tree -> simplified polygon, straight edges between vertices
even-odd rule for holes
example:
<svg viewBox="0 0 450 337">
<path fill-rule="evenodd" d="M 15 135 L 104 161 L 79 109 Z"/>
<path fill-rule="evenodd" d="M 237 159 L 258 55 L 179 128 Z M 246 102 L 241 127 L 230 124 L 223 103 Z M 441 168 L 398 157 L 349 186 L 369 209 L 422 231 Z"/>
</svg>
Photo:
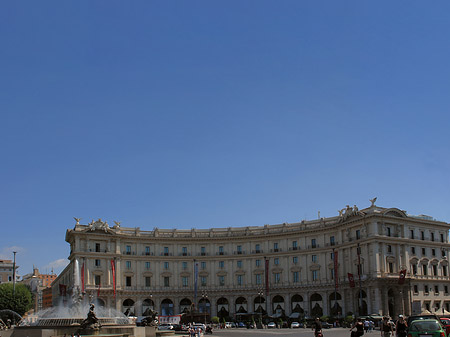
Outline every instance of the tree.
<svg viewBox="0 0 450 337">
<path fill-rule="evenodd" d="M 26 285 L 20 283 L 15 285 L 15 293 L 13 297 L 13 283 L 4 283 L 0 285 L 0 310 L 8 309 L 22 315 L 26 312 L 32 308 L 32 295 L 30 291 Z"/>
</svg>

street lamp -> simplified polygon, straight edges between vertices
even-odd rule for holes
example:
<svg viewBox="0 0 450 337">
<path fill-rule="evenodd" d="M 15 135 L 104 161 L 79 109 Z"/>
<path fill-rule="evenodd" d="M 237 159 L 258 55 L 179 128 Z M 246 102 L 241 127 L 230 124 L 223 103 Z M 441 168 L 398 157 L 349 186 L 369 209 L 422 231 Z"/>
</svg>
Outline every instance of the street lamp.
<svg viewBox="0 0 450 337">
<path fill-rule="evenodd" d="M 262 327 L 263 323 L 262 320 L 263 316 L 263 311 L 261 303 L 262 299 L 262 297 L 264 294 L 264 293 L 263 289 L 259 289 L 258 291 L 259 301 L 259 308 L 257 309 L 260 309 L 260 323 Z"/>
<path fill-rule="evenodd" d="M 204 308 L 203 313 L 204 311 L 204 322 L 206 326 L 206 305 L 207 297 L 207 293 L 206 291 L 202 291 L 202 300 Z"/>
</svg>

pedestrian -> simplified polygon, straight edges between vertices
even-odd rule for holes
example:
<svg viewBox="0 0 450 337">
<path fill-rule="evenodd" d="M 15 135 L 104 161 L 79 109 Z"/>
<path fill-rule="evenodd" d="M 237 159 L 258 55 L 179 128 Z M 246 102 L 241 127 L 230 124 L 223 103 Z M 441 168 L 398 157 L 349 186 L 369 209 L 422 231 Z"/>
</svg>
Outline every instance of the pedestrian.
<svg viewBox="0 0 450 337">
<path fill-rule="evenodd" d="M 392 325 L 389 321 L 389 317 L 388 316 L 384 316 L 381 323 L 381 336 L 384 337 L 391 337 L 393 333 L 393 329 Z"/>
<path fill-rule="evenodd" d="M 397 337 L 406 337 L 407 335 L 407 323 L 405 320 L 403 315 L 399 315 L 398 317 L 399 317 L 396 324 L 396 331 Z"/>
<path fill-rule="evenodd" d="M 352 330 L 352 336 L 359 337 L 364 335 L 364 325 L 361 318 L 358 318 L 350 330 L 351 332 Z M 356 331 L 353 331 L 353 329 L 356 329 Z"/>
<path fill-rule="evenodd" d="M 322 331 L 322 325 L 319 318 L 317 317 L 315 320 L 315 321 L 312 326 L 312 328 L 314 331 L 314 335 L 315 337 L 319 337 L 323 336 Z"/>
<path fill-rule="evenodd" d="M 364 325 L 364 329 L 365 333 L 367 333 L 369 329 L 369 320 L 366 318 L 363 323 Z"/>
</svg>

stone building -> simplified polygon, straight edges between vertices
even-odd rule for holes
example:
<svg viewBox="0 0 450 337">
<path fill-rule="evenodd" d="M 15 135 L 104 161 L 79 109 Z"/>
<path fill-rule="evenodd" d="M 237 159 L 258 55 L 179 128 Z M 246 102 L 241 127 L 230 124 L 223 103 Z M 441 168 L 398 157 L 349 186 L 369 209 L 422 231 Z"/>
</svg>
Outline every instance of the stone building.
<svg viewBox="0 0 450 337">
<path fill-rule="evenodd" d="M 51 288 L 51 283 L 58 277 L 52 270 L 51 274 L 41 274 L 38 268 L 33 267 L 33 272 L 23 276 L 21 282 L 29 287 L 33 295 L 34 299 L 33 309 L 36 312 L 42 309 L 49 307 L 49 296 L 51 293 L 46 295 L 46 302 L 44 305 L 43 291 L 48 288 Z M 51 295 L 50 300 L 51 302 Z"/>
<path fill-rule="evenodd" d="M 78 222 L 73 229 L 67 230 L 66 240 L 70 245 L 69 264 L 53 283 L 53 303 L 65 294 L 70 295 L 76 287 L 95 298 L 102 304 L 140 316 L 150 306 L 163 315 L 179 314 L 193 309 L 208 316 L 221 316 L 239 319 L 254 315 L 297 318 L 305 316 L 359 314 L 410 314 L 425 310 L 450 310 L 448 257 L 449 243 L 448 234 L 449 224 L 424 216 L 410 216 L 400 209 L 377 207 L 373 199 L 370 207 L 360 210 L 356 206 L 343 208 L 338 216 L 314 220 L 253 227 L 179 230 L 157 229 L 146 231 L 136 228 L 122 227 L 117 223 L 111 227 L 100 219 L 84 225 Z M 349 283 L 349 277 L 354 279 L 354 284 Z"/>
<path fill-rule="evenodd" d="M 11 260 L 7 260 L 1 259 L 0 262 L 0 283 L 14 282 L 13 281 L 13 261 Z M 18 267 L 16 264 L 15 268 L 16 276 L 16 281 L 18 280 L 17 269 L 18 271 Z"/>
</svg>

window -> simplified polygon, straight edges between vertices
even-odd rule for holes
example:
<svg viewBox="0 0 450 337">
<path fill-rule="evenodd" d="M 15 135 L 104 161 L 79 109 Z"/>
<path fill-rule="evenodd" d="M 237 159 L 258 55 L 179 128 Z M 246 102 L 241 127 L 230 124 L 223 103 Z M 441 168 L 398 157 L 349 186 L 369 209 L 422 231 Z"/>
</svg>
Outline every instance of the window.
<svg viewBox="0 0 450 337">
<path fill-rule="evenodd" d="M 298 241 L 294 241 L 293 240 L 292 245 L 293 250 L 297 250 L 298 249 L 297 242 Z"/>
<path fill-rule="evenodd" d="M 389 273 L 393 273 L 394 267 L 393 269 L 393 264 L 394 263 L 390 262 L 388 264 L 388 269 Z"/>
<path fill-rule="evenodd" d="M 312 248 L 316 248 L 316 239 L 312 239 L 311 242 L 311 246 Z"/>
<path fill-rule="evenodd" d="M 224 268 L 224 261 L 219 261 L 219 268 L 222 269 Z"/>
<path fill-rule="evenodd" d="M 237 275 L 237 285 L 242 286 L 243 284 L 243 275 Z"/>
<path fill-rule="evenodd" d="M 95 252 L 100 252 L 100 243 L 96 243 L 95 246 Z"/>
<path fill-rule="evenodd" d="M 278 243 L 277 242 L 273 244 L 273 248 L 274 252 L 278 252 L 279 248 Z"/>
<path fill-rule="evenodd" d="M 361 237 L 360 232 L 360 230 L 356 230 L 356 238 L 358 241 Z"/>
<path fill-rule="evenodd" d="M 256 267 L 260 267 L 261 263 L 261 260 L 257 259 L 256 261 L 255 259 L 255 263 Z"/>
<path fill-rule="evenodd" d="M 435 284 L 434 289 L 435 294 L 439 294 L 439 287 L 440 286 L 436 285 Z"/>
<path fill-rule="evenodd" d="M 182 254 L 183 256 L 187 256 L 188 255 L 187 248 L 188 247 L 182 247 Z"/>
<path fill-rule="evenodd" d="M 333 246 L 335 245 L 335 237 L 334 236 L 330 236 L 330 245 Z"/>
<path fill-rule="evenodd" d="M 446 252 L 447 251 L 443 250 L 441 252 L 442 257 L 445 257 L 446 256 Z"/>
<path fill-rule="evenodd" d="M 242 247 L 243 246 L 239 245 L 237 247 L 237 252 L 238 254 L 242 254 Z"/>
<path fill-rule="evenodd" d="M 126 247 L 126 255 L 131 255 L 131 247 L 132 246 L 128 245 Z"/>
<path fill-rule="evenodd" d="M 167 247 L 165 247 L 163 248 L 164 256 L 168 256 L 169 254 L 169 248 Z"/>
<path fill-rule="evenodd" d="M 432 256 L 436 256 L 436 252 L 435 249 L 432 249 Z"/>
<path fill-rule="evenodd" d="M 431 234 L 431 241 L 435 241 L 435 236 L 433 232 Z"/>
<path fill-rule="evenodd" d="M 145 262 L 145 269 L 148 270 L 149 270 L 151 265 L 150 266 L 150 262 L 146 261 L 148 262 Z"/>
<path fill-rule="evenodd" d="M 414 230 L 410 230 L 410 239 L 414 239 Z"/>
<path fill-rule="evenodd" d="M 182 279 L 182 286 L 184 287 L 188 287 L 189 283 L 189 281 L 188 283 L 189 278 L 185 276 L 183 276 Z"/>
<path fill-rule="evenodd" d="M 313 270 L 312 273 L 312 280 L 314 281 L 318 280 L 318 272 L 317 270 Z"/>
<path fill-rule="evenodd" d="M 421 231 L 421 240 L 425 240 L 425 238 L 424 231 Z"/>
<path fill-rule="evenodd" d="M 275 273 L 274 276 L 274 283 L 276 284 L 280 283 L 281 274 L 279 273 Z"/>
<path fill-rule="evenodd" d="M 448 286 L 446 285 L 444 285 L 444 293 L 447 294 L 448 294 Z"/>
<path fill-rule="evenodd" d="M 335 276 L 335 269 L 333 268 L 331 269 L 330 270 L 331 276 L 331 280 L 334 280 Z"/>
<path fill-rule="evenodd" d="M 440 234 L 440 239 L 443 244 L 444 241 L 444 235 L 442 234 Z"/>
<path fill-rule="evenodd" d="M 387 232 L 387 236 L 389 236 L 390 238 L 391 234 L 391 228 L 389 227 L 386 228 Z"/>
<path fill-rule="evenodd" d="M 99 259 L 95 259 L 95 265 L 96 267 L 100 267 L 101 265 L 101 260 Z"/>
<path fill-rule="evenodd" d="M 333 260 L 334 260 L 334 255 L 335 257 L 334 252 L 333 252 L 331 253 L 330 254 L 330 259 Z"/>
<path fill-rule="evenodd" d="M 201 255 L 204 256 L 206 255 L 206 247 L 201 247 Z"/>
<path fill-rule="evenodd" d="M 299 257 L 295 256 L 293 258 L 293 263 L 296 264 L 298 263 L 298 258 Z"/>
<path fill-rule="evenodd" d="M 422 267 L 422 273 L 423 275 L 427 275 L 427 269 L 428 271 L 427 265 L 423 264 Z"/>
<path fill-rule="evenodd" d="M 359 275 L 363 275 L 363 266 L 365 265 L 361 264 L 359 265 L 357 265 L 358 276 Z M 393 272 L 392 270 L 391 273 Z"/>
<path fill-rule="evenodd" d="M 416 293 L 417 295 L 418 291 L 418 286 L 416 285 L 414 285 L 414 293 Z"/>
<path fill-rule="evenodd" d="M 238 261 L 237 262 L 237 266 L 238 268 L 242 268 L 242 261 L 240 260 Z"/>
<path fill-rule="evenodd" d="M 225 284 L 225 280 L 224 276 L 219 276 L 219 286 L 224 286 Z"/>
<path fill-rule="evenodd" d="M 299 281 L 299 273 L 300 272 L 296 271 L 294 272 L 293 273 L 293 283 L 298 283 Z"/>
<path fill-rule="evenodd" d="M 96 286 L 100 286 L 101 284 L 101 276 L 99 275 L 95 275 L 94 280 Z"/>
<path fill-rule="evenodd" d="M 206 263 L 207 262 L 203 261 L 201 263 L 201 269 L 204 270 L 206 269 Z"/>
<path fill-rule="evenodd" d="M 183 261 L 185 262 L 182 262 L 182 269 L 185 270 L 189 267 L 188 266 L 187 262 Z"/>
<path fill-rule="evenodd" d="M 313 263 L 317 263 L 317 255 L 312 255 L 312 261 Z"/>
<path fill-rule="evenodd" d="M 427 294 L 429 293 L 429 289 L 427 285 L 424 285 L 424 293 Z"/>
<path fill-rule="evenodd" d="M 438 272 L 437 265 L 432 265 L 433 275 L 433 276 L 437 276 L 438 274 Z"/>
<path fill-rule="evenodd" d="M 131 280 L 131 276 L 126 276 L 126 285 L 127 287 L 131 287 L 131 283 L 132 285 Z"/>
<path fill-rule="evenodd" d="M 256 274 L 255 277 L 255 282 L 257 285 L 261 285 L 262 283 L 262 274 Z"/>
<path fill-rule="evenodd" d="M 275 258 L 274 261 L 274 265 L 279 265 L 279 258 Z"/>
<path fill-rule="evenodd" d="M 256 244 L 255 247 L 255 251 L 256 253 L 260 253 L 260 244 Z"/>
<path fill-rule="evenodd" d="M 146 288 L 151 287 L 151 277 L 146 276 L 144 279 L 145 285 Z"/>
<path fill-rule="evenodd" d="M 422 255 L 424 255 L 425 257 L 426 253 L 426 248 L 422 248 Z"/>
<path fill-rule="evenodd" d="M 145 255 L 150 255 L 150 248 L 151 247 L 147 246 L 145 248 Z"/>
<path fill-rule="evenodd" d="M 224 247 L 223 246 L 219 246 L 219 255 L 224 255 Z"/>
<path fill-rule="evenodd" d="M 414 256 L 416 253 L 415 247 L 411 247 L 411 252 Z"/>
<path fill-rule="evenodd" d="M 126 269 L 131 269 L 131 261 L 126 261 Z"/>
<path fill-rule="evenodd" d="M 169 269 L 169 262 L 164 262 L 164 269 L 167 270 Z"/>
<path fill-rule="evenodd" d="M 390 245 L 388 245 L 387 248 L 388 253 L 392 253 L 392 246 Z"/>
<path fill-rule="evenodd" d="M 205 276 L 201 276 L 200 279 L 201 286 L 206 286 L 207 284 L 207 277 Z"/>
<path fill-rule="evenodd" d="M 412 266 L 412 271 L 413 275 L 417 275 L 417 266 L 418 265 L 414 264 Z"/>
<path fill-rule="evenodd" d="M 442 268 L 442 270 L 443 276 L 447 276 L 447 266 L 443 265 Z"/>
<path fill-rule="evenodd" d="M 168 277 L 164 277 L 163 280 L 164 287 L 169 287 L 170 285 L 170 278 Z"/>
</svg>

